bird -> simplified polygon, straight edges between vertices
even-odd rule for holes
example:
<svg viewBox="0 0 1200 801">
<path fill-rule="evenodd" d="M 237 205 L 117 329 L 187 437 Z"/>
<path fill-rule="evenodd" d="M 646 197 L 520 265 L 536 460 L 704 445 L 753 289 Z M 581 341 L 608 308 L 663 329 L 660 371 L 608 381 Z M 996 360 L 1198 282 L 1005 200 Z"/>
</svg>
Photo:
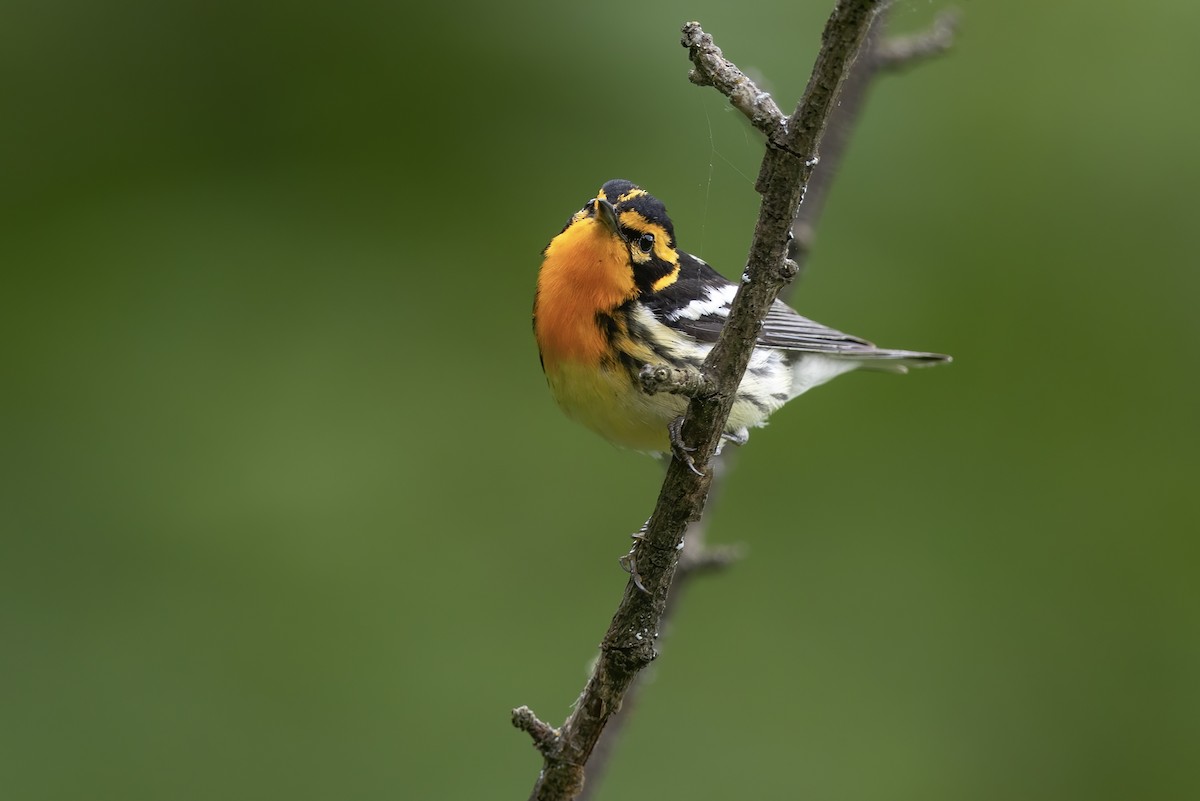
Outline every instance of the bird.
<svg viewBox="0 0 1200 801">
<path fill-rule="evenodd" d="M 543 251 L 533 306 L 533 329 L 544 374 L 553 397 L 566 415 L 618 446 L 658 456 L 686 454 L 677 429 L 688 400 L 674 393 L 648 394 L 642 390 L 638 374 L 648 363 L 700 369 L 726 321 L 738 287 L 701 259 L 679 248 L 665 204 L 631 181 L 616 179 L 608 181 L 576 211 Z M 880 348 L 869 341 L 815 322 L 778 300 L 768 310 L 721 439 L 744 445 L 752 428 L 764 425 L 770 416 L 790 400 L 842 374 L 860 368 L 898 373 L 951 361 L 945 354 Z"/>
</svg>

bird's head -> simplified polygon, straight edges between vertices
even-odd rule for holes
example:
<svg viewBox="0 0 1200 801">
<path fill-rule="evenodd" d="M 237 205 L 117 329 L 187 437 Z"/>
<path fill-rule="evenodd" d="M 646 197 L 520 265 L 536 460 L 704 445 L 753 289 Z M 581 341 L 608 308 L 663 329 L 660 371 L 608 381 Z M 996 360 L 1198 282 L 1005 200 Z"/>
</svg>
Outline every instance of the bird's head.
<svg viewBox="0 0 1200 801">
<path fill-rule="evenodd" d="M 624 180 L 610 180 L 572 216 L 562 231 L 547 245 L 543 270 L 558 263 L 570 263 L 569 271 L 586 284 L 609 287 L 628 298 L 659 291 L 674 282 L 680 269 L 672 223 L 662 202 L 631 182 Z"/>
</svg>

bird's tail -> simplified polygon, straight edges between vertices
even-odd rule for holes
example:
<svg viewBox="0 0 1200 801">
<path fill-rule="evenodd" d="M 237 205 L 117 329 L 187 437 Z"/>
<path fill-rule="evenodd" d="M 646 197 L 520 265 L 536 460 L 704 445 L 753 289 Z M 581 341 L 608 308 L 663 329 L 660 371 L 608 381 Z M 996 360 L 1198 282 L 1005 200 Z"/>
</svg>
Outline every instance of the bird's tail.
<svg viewBox="0 0 1200 801">
<path fill-rule="evenodd" d="M 791 364 L 792 378 L 789 400 L 842 374 L 859 368 L 896 373 L 906 373 L 910 367 L 924 367 L 950 361 L 950 357 L 942 354 L 910 351 L 880 349 L 871 346 L 849 349 L 835 353 L 808 353 L 796 354 Z"/>
<path fill-rule="evenodd" d="M 953 361 L 949 355 L 926 352 L 921 352 L 902 350 L 875 349 L 858 353 L 850 352 L 844 354 L 843 358 L 853 359 L 861 362 L 860 367 L 864 369 L 897 373 L 906 373 L 909 368 L 919 368 L 932 366 Z"/>
</svg>

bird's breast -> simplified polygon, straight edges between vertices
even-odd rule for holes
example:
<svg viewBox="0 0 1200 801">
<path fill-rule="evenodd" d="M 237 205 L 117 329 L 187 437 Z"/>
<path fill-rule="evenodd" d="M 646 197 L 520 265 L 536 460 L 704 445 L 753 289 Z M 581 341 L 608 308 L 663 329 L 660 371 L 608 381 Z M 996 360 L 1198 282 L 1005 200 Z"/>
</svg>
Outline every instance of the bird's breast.
<svg viewBox="0 0 1200 801">
<path fill-rule="evenodd" d="M 600 222 L 585 218 L 574 223 L 553 240 L 547 248 L 539 275 L 534 311 L 534 329 L 544 362 L 566 360 L 597 364 L 602 359 L 608 346 L 607 334 L 602 324 L 604 318 L 637 294 L 628 262 L 628 250 L 621 240 L 609 234 Z"/>
</svg>

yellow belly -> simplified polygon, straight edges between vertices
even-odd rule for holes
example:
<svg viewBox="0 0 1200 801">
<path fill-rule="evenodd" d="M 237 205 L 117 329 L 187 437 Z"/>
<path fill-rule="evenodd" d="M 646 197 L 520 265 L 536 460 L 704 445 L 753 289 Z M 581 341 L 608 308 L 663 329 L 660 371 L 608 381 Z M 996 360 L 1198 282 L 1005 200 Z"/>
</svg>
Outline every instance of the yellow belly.
<svg viewBox="0 0 1200 801">
<path fill-rule="evenodd" d="M 614 444 L 643 452 L 660 453 L 670 451 L 667 424 L 685 411 L 686 398 L 664 393 L 652 396 L 644 394 L 634 383 L 629 373 L 619 366 L 608 368 L 581 365 L 570 360 L 546 366 L 547 382 L 557 402 L 568 416 L 591 429 Z"/>
<path fill-rule="evenodd" d="M 616 445 L 653 454 L 670 452 L 668 424 L 686 411 L 687 398 L 663 392 L 652 396 L 644 393 L 627 370 L 618 365 L 607 367 L 585 365 L 573 360 L 560 360 L 544 364 L 549 385 L 557 402 L 567 415 Z M 726 425 L 726 433 L 742 441 L 747 429 L 764 425 L 768 416 L 791 398 L 841 372 L 856 367 L 859 362 L 812 358 L 789 365 L 779 351 L 759 347 L 752 356 L 750 366 L 740 385 Z M 836 369 L 806 370 L 800 368 L 809 361 L 833 364 Z M 797 372 L 806 380 L 794 385 L 793 378 Z"/>
</svg>

